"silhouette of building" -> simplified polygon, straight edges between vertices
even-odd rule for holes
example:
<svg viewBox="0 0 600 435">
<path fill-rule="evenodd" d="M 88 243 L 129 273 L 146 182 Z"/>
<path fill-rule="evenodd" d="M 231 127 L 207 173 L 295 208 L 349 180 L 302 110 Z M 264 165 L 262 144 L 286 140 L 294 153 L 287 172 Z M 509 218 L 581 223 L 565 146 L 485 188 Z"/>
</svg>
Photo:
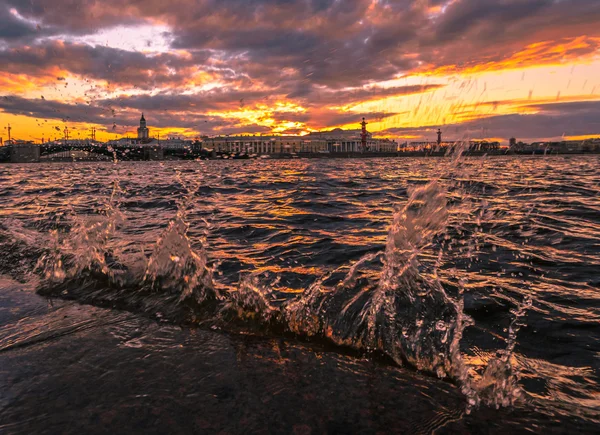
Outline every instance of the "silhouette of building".
<svg viewBox="0 0 600 435">
<path fill-rule="evenodd" d="M 226 136 L 206 137 L 202 138 L 203 146 L 208 149 L 212 149 L 218 152 L 249 154 L 278 154 L 310 152 L 315 153 L 326 152 L 327 143 L 323 140 L 306 136 L 283 136 L 267 135 L 263 136 L 245 135 L 240 136 Z"/>
<path fill-rule="evenodd" d="M 149 130 L 147 127 L 146 121 L 143 112 L 140 121 L 140 126 L 137 130 L 138 136 L 138 140 L 145 140 L 149 139 Z"/>
</svg>

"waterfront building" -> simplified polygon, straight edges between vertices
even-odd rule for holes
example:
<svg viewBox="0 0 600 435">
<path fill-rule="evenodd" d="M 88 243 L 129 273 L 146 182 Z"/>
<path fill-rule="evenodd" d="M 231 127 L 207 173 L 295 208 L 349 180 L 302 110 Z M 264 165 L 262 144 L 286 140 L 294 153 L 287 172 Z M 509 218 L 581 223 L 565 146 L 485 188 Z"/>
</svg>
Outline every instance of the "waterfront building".
<svg viewBox="0 0 600 435">
<path fill-rule="evenodd" d="M 600 151 L 600 138 L 591 138 L 593 139 L 588 139 L 583 141 L 582 147 L 583 151 Z"/>
<path fill-rule="evenodd" d="M 120 147 L 138 145 L 140 144 L 140 139 L 136 138 L 123 137 L 118 139 L 108 141 L 107 143 L 110 145 L 115 146 L 122 146 Z M 155 140 L 151 139 L 147 139 L 147 143 L 151 144 Z"/>
<path fill-rule="evenodd" d="M 192 149 L 193 145 L 194 145 L 195 141 L 188 139 L 184 139 L 171 137 L 160 141 L 160 145 L 165 149 L 182 150 L 188 150 Z"/>
<path fill-rule="evenodd" d="M 433 151 L 443 151 L 450 147 L 454 146 L 456 142 L 448 141 L 414 141 L 406 144 L 402 149 L 402 151 L 412 152 L 414 151 L 418 152 Z"/>
<path fill-rule="evenodd" d="M 317 139 L 311 139 L 304 136 L 268 136 L 242 135 L 240 136 L 226 136 L 206 137 L 202 138 L 203 147 L 218 152 L 222 152 L 236 154 L 281 154 L 304 153 L 318 153 L 327 151 L 325 142 Z"/>
<path fill-rule="evenodd" d="M 204 137 L 202 141 L 205 148 L 221 152 L 236 154 L 283 154 L 306 153 L 336 153 L 361 152 L 362 142 L 360 130 L 346 130 L 336 129 L 328 132 L 311 133 L 303 136 L 256 136 L 252 135 Z M 397 143 L 388 139 L 375 139 L 369 134 L 367 140 L 367 152 L 397 152 Z"/>
<path fill-rule="evenodd" d="M 474 140 L 469 142 L 469 151 L 480 151 L 484 152 L 491 151 L 497 151 L 500 147 L 500 143 L 497 141 L 478 140 Z"/>
<path fill-rule="evenodd" d="M 600 151 L 600 138 L 591 138 L 593 139 L 581 140 L 553 141 L 544 141 L 529 143 L 531 144 L 520 142 L 514 146 L 514 151 L 523 153 L 565 153 L 595 152 Z"/>
</svg>

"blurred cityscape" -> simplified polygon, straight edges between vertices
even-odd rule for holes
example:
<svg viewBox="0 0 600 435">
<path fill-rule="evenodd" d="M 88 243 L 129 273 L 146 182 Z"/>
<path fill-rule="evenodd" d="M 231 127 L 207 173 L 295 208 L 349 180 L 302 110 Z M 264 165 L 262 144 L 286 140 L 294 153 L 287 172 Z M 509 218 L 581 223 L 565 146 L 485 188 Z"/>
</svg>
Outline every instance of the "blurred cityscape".
<svg viewBox="0 0 600 435">
<path fill-rule="evenodd" d="M 303 136 L 267 135 L 243 135 L 205 136 L 195 139 L 152 136 L 143 113 L 136 135 L 103 142 L 96 140 L 95 128 L 91 129 L 91 135 L 85 139 L 72 139 L 66 126 L 61 139 L 43 140 L 39 143 L 12 138 L 11 127 L 7 126 L 8 140 L 0 139 L 0 161 L 24 162 L 50 160 L 108 160 L 116 158 L 128 160 L 161 160 L 165 158 L 272 158 L 317 157 L 432 156 L 440 156 L 459 146 L 465 151 L 474 155 L 481 154 L 568 154 L 600 152 L 600 137 L 582 140 L 542 141 L 526 143 L 510 137 L 507 145 L 496 141 L 443 139 L 443 132 L 438 128 L 436 141 L 400 142 L 386 138 L 376 138 L 367 129 L 367 123 L 363 117 L 360 129 L 346 130 L 336 128 L 328 131 L 312 132 Z"/>
</svg>

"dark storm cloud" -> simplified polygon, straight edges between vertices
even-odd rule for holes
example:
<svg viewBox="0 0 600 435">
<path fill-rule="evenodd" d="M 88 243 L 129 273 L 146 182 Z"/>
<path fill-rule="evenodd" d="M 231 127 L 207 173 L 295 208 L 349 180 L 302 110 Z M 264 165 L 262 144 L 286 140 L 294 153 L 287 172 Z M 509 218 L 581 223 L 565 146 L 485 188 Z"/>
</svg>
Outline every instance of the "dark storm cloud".
<svg viewBox="0 0 600 435">
<path fill-rule="evenodd" d="M 435 27 L 436 41 L 441 42 L 456 39 L 468 33 L 472 29 L 484 24 L 491 27 L 494 32 L 501 30 L 500 26 L 510 25 L 536 15 L 554 2 L 546 0 L 502 0 L 494 1 L 470 0 L 461 0 L 449 6 Z"/>
<path fill-rule="evenodd" d="M 48 74 L 49 69 L 56 67 L 85 78 L 103 80 L 126 86 L 135 86 L 142 89 L 151 89 L 163 85 L 176 84 L 186 79 L 190 72 L 190 68 L 195 69 L 195 63 L 201 63 L 207 59 L 207 55 L 197 52 L 194 59 L 186 59 L 170 54 L 161 54 L 153 56 L 148 56 L 142 53 L 129 51 L 102 46 L 93 47 L 89 45 L 55 41 L 46 42 L 18 49 L 14 48 L 9 50 L 0 51 L 0 62 L 3 66 L 3 72 L 18 74 L 25 72 L 31 76 L 43 76 Z"/>
<path fill-rule="evenodd" d="M 36 34 L 36 30 L 35 26 L 20 19 L 11 13 L 6 5 L 0 4 L 0 40 L 10 41 L 23 39 L 34 36 Z"/>
<path fill-rule="evenodd" d="M 0 96 L 0 109 L 5 113 L 16 115 L 22 115 L 38 119 L 42 121 L 49 120 L 59 121 L 65 123 L 86 123 L 104 125 L 111 129 L 113 125 L 124 127 L 130 127 L 139 125 L 139 112 L 130 110 L 122 110 L 118 107 L 107 104 L 102 105 L 88 104 L 71 104 L 39 99 L 29 99 L 12 96 Z M 199 114 L 187 114 L 183 116 L 171 113 L 156 113 L 159 111 L 151 111 L 147 118 L 152 121 L 152 125 L 158 127 L 172 127 L 187 128 L 197 130 L 204 128 L 220 127 L 230 124 L 234 125 L 238 121 L 206 116 Z M 157 118 L 152 119 L 152 112 Z"/>
<path fill-rule="evenodd" d="M 408 26 L 393 24 L 379 29 L 365 18 L 370 2 L 358 0 L 340 2 L 274 1 L 249 2 L 243 1 L 208 2 L 203 12 L 193 19 L 177 18 L 178 26 L 173 43 L 175 47 L 188 49 L 209 48 L 245 54 L 240 62 L 231 66 L 235 69 L 247 69 L 252 77 L 262 79 L 284 68 L 292 69 L 294 74 L 291 78 L 334 88 L 354 86 L 391 77 L 399 72 L 399 67 L 407 68 L 412 64 L 398 56 L 392 62 L 384 56 L 378 56 L 378 52 L 414 36 Z"/>
<path fill-rule="evenodd" d="M 451 4 L 446 11 L 436 23 L 436 39 L 441 42 L 467 35 L 472 36 L 476 34 L 481 37 L 485 35 L 485 42 L 492 39 L 516 39 L 524 35 L 549 30 L 568 29 L 572 24 L 587 26 L 579 29 L 580 34 L 584 34 L 591 29 L 598 31 L 593 24 L 600 15 L 600 3 L 593 0 L 502 0 L 492 1 L 470 0 L 461 0 Z M 564 32 L 557 32 L 556 36 L 565 37 Z"/>
<path fill-rule="evenodd" d="M 114 99 L 110 99 L 98 100 L 97 103 L 101 105 L 107 105 L 125 108 L 136 109 L 142 111 L 152 110 L 175 111 L 210 111 L 233 110 L 245 107 L 255 101 L 259 101 L 265 98 L 266 94 L 264 91 L 248 91 L 225 88 L 216 88 L 211 90 L 193 94 L 161 93 L 153 95 L 140 95 L 124 96 Z"/>
<path fill-rule="evenodd" d="M 115 0 L 0 0 L 0 8 L 14 9 L 23 17 L 33 22 L 38 22 L 41 29 L 52 29 L 52 33 L 77 35 L 93 33 L 97 30 L 122 24 L 137 24 L 147 22 L 143 14 L 138 15 L 133 13 L 140 9 L 130 6 L 136 3 L 140 6 L 142 2 L 134 0 L 125 0 L 121 1 Z"/>
<path fill-rule="evenodd" d="M 453 65 L 460 67 L 476 65 L 482 63 L 502 61 L 530 44 L 543 41 L 558 44 L 575 37 L 600 35 L 600 29 L 596 24 L 600 19 L 600 2 L 592 0 L 503 0 L 493 1 L 471 0 L 459 0 L 449 5 L 443 14 L 436 19 L 426 33 L 419 36 L 421 60 L 434 67 Z M 524 63 L 534 64 L 545 60 L 542 51 L 537 58 L 523 59 Z M 586 54 L 595 51 L 596 47 L 591 47 Z M 580 54 L 585 54 L 583 49 Z"/>
<path fill-rule="evenodd" d="M 342 1 L 316 0 L 175 0 L 167 2 L 160 0 L 0 0 L 0 8 L 13 8 L 28 19 L 40 21 L 42 29 L 49 27 L 66 35 L 92 33 L 99 29 L 124 24 L 159 22 L 167 23 L 172 29 L 172 46 L 192 52 L 210 50 L 216 56 L 227 60 L 229 68 L 239 74 L 246 74 L 250 80 L 274 81 L 284 68 L 288 70 L 287 80 L 302 81 L 335 89 L 361 85 L 391 78 L 427 65 L 431 67 L 472 64 L 501 60 L 543 36 L 549 39 L 600 34 L 597 23 L 600 19 L 600 2 L 588 0 L 502 0 L 492 1 L 472 0 L 444 1 L 378 0 L 346 0 Z M 26 36 L 32 26 L 15 22 L 11 14 L 5 33 Z M 436 15 L 430 10 L 434 6 L 444 6 L 443 12 Z M 200 66 L 206 63 L 202 57 L 196 63 Z"/>
<path fill-rule="evenodd" d="M 56 35 L 61 30 L 53 26 L 46 26 L 42 27 L 36 20 L 31 20 L 19 13 L 19 8 L 15 7 L 10 0 L 0 0 L 0 47 L 18 47 L 24 45 L 30 44 L 39 39 Z M 24 1 L 20 3 L 20 6 L 27 2 Z"/>
<path fill-rule="evenodd" d="M 59 120 L 67 122 L 86 122 L 102 124 L 112 121 L 113 114 L 110 108 L 106 108 L 84 104 L 70 104 L 53 101 L 38 99 L 34 100 L 13 96 L 0 96 L 0 109 L 5 113 L 17 115 L 22 115 L 35 118 Z"/>
<path fill-rule="evenodd" d="M 367 44 L 370 36 L 378 41 L 377 29 L 364 16 L 370 4 L 367 0 L 325 1 L 238 0 L 220 1 L 193 1 L 177 0 L 167 3 L 155 0 L 95 1 L 52 0 L 23 2 L 12 0 L 4 0 L 27 19 L 40 20 L 42 28 L 47 25 L 61 30 L 65 35 L 91 33 L 100 28 L 126 23 L 140 22 L 153 18 L 165 21 L 173 27 L 173 47 L 194 51 L 200 49 L 218 50 L 226 53 L 243 54 L 241 61 L 230 66 L 237 71 L 249 70 L 254 73 L 251 77 L 259 80 L 269 77 L 273 69 L 292 68 L 296 71 L 295 79 L 304 79 L 333 87 L 356 85 L 390 77 L 397 72 L 398 66 L 408 67 L 411 63 L 396 59 L 393 63 L 384 58 L 376 60 L 373 51 L 384 49 L 386 44 L 397 43 L 397 35 L 387 36 L 376 43 Z M 411 37 L 410 31 L 402 30 L 405 40 Z M 390 27 L 381 31 L 389 33 Z"/>
<path fill-rule="evenodd" d="M 432 84 L 427 85 L 416 85 L 389 87 L 388 88 L 378 87 L 355 88 L 350 90 L 335 90 L 312 88 L 308 90 L 303 90 L 304 94 L 300 93 L 287 95 L 289 98 L 302 99 L 306 100 L 306 105 L 345 105 L 367 101 L 393 97 L 422 93 L 429 91 L 440 89 L 444 85 Z"/>
<path fill-rule="evenodd" d="M 418 69 L 424 64 L 433 67 L 448 65 L 472 65 L 481 62 L 501 61 L 511 54 L 540 39 L 555 40 L 584 35 L 590 36 L 600 34 L 596 24 L 600 18 L 600 3 L 587 0 L 500 0 L 496 1 L 460 0 L 454 2 L 370 1 L 319 2 L 317 8 L 313 2 L 265 1 L 246 2 L 234 1 L 206 2 L 201 14 L 185 16 L 167 15 L 177 26 L 173 45 L 188 49 L 214 49 L 244 53 L 243 63 L 233 66 L 237 69 L 246 69 L 253 78 L 271 77 L 274 72 L 289 67 L 295 72 L 294 79 L 332 88 L 343 88 L 388 79 L 402 73 Z M 443 13 L 435 16 L 427 6 L 446 5 Z"/>
</svg>

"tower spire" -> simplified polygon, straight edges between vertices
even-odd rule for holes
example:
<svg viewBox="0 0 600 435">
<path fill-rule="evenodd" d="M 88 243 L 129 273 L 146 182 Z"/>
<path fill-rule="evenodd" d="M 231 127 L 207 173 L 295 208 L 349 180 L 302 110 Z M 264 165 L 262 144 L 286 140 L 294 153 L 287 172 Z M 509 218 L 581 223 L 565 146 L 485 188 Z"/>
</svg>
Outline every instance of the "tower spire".
<svg viewBox="0 0 600 435">
<path fill-rule="evenodd" d="M 138 140 L 144 140 L 149 139 L 149 130 L 148 130 L 146 121 L 143 112 L 140 121 L 140 126 L 137 130 L 138 134 Z"/>
</svg>

